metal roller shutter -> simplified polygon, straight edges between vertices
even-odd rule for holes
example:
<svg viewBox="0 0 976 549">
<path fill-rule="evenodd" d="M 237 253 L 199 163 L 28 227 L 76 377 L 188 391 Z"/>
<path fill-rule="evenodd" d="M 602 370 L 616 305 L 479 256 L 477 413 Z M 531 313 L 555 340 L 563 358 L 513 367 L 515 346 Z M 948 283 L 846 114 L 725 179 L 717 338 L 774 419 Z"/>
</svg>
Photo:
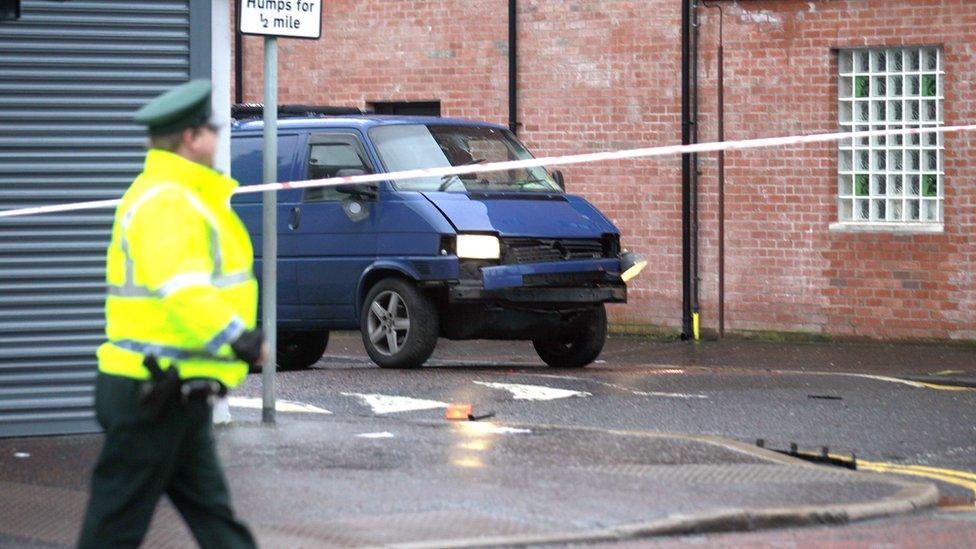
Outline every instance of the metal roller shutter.
<svg viewBox="0 0 976 549">
<path fill-rule="evenodd" d="M 0 209 L 119 197 L 140 169 L 144 155 L 145 132 L 130 122 L 131 114 L 150 98 L 191 77 L 191 36 L 199 70 L 200 47 L 209 61 L 209 3 L 191 0 L 115 1 L 23 1 L 20 21 L 0 22 Z M 0 220 L 0 437 L 96 431 L 92 406 L 96 348 L 103 340 L 104 258 L 113 212 L 104 210 Z M 204 42 L 197 22 L 191 30 L 191 15 L 205 10 L 207 27 Z"/>
</svg>

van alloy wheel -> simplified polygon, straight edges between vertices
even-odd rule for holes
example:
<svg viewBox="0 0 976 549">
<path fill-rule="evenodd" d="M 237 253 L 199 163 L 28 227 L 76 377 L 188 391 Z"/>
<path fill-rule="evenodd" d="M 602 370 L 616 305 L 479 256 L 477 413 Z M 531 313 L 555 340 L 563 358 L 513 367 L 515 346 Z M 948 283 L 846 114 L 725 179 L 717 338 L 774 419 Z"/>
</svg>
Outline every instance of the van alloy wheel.
<svg viewBox="0 0 976 549">
<path fill-rule="evenodd" d="M 428 359 L 436 345 L 439 332 L 438 313 L 430 297 L 418 289 L 412 282 L 399 278 L 387 278 L 380 281 L 370 289 L 363 303 L 361 314 L 361 331 L 365 349 L 374 363 L 385 368 L 415 368 L 420 366 Z"/>
<path fill-rule="evenodd" d="M 400 295 L 391 290 L 380 293 L 370 304 L 367 321 L 369 339 L 374 344 L 377 351 L 387 356 L 391 356 L 397 354 L 408 337 L 410 329 L 409 310 Z"/>
</svg>

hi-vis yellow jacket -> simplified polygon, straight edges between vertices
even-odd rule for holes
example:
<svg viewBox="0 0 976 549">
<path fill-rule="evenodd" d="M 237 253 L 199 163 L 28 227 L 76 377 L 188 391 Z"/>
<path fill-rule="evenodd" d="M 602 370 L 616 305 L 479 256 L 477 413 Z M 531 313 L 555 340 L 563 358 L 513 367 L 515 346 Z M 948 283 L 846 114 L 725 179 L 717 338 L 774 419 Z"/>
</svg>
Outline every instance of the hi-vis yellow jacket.
<svg viewBox="0 0 976 549">
<path fill-rule="evenodd" d="M 245 227 L 229 205 L 236 181 L 213 170 L 166 151 L 150 149 L 143 170 L 125 194 L 117 210 L 107 257 L 106 342 L 98 350 L 100 372 L 138 379 L 149 379 L 149 373 L 143 365 L 144 355 L 156 355 L 163 370 L 176 362 L 181 378 L 215 378 L 231 388 L 239 384 L 247 373 L 247 365 L 235 359 L 229 345 L 246 329 L 254 328 L 258 287 L 252 274 L 253 250 Z"/>
</svg>

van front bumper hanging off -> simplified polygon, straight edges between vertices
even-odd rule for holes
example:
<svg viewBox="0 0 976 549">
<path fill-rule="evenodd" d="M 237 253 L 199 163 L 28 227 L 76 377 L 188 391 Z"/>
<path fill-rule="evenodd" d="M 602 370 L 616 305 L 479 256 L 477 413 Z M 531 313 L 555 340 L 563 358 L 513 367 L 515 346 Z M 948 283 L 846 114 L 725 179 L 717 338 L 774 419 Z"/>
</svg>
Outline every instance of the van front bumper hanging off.
<svg viewBox="0 0 976 549">
<path fill-rule="evenodd" d="M 452 302 L 490 301 L 503 301 L 525 303 L 626 303 L 626 287 L 620 276 L 620 263 L 618 259 L 600 259 L 514 265 L 480 266 L 477 271 L 479 278 L 461 278 L 460 283 L 449 287 L 449 297 Z"/>
<path fill-rule="evenodd" d="M 626 287 L 623 283 L 619 285 L 594 287 L 590 288 L 563 288 L 529 287 L 511 288 L 499 290 L 487 290 L 480 286 L 464 284 L 449 287 L 450 302 L 502 301 L 526 303 L 626 303 Z"/>
</svg>

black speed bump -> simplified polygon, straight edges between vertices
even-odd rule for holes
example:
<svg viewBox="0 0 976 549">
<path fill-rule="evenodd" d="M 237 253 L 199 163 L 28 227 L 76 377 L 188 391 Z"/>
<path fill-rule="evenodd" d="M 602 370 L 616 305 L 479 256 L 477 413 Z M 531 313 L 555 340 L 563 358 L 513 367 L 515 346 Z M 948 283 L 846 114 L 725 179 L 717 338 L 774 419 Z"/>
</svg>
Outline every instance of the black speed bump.
<svg viewBox="0 0 976 549">
<path fill-rule="evenodd" d="M 798 444 L 794 442 L 790 444 L 789 450 L 767 447 L 765 439 L 756 439 L 756 446 L 775 452 L 812 463 L 832 466 L 844 468 L 852 470 L 857 470 L 857 460 L 856 455 L 852 452 L 849 457 L 831 454 L 827 446 L 822 446 L 819 452 L 808 452 L 800 450 Z"/>
</svg>

